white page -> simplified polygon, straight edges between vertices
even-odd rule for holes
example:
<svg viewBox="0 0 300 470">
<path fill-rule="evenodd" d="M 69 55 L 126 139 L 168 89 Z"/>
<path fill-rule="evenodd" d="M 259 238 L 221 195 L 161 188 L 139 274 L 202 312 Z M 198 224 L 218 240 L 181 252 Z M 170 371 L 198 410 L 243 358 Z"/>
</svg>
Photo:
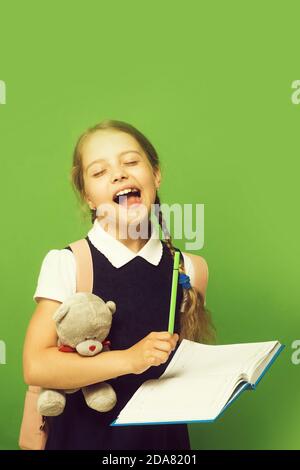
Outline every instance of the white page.
<svg viewBox="0 0 300 470">
<path fill-rule="evenodd" d="M 272 349 L 277 342 L 251 343 L 212 346 L 198 343 L 187 340 L 183 340 L 167 368 L 159 379 L 146 381 L 136 392 L 121 412 L 115 424 L 129 423 L 212 420 L 219 414 L 232 395 L 245 370 L 262 355 L 268 350 Z"/>
<path fill-rule="evenodd" d="M 281 343 L 277 343 L 272 347 L 271 351 L 269 350 L 265 351 L 265 352 L 262 357 L 259 357 L 256 364 L 249 367 L 248 376 L 249 376 L 249 380 L 253 385 L 257 381 L 261 374 L 264 370 L 267 367 L 268 363 L 272 361 L 273 357 L 276 353 L 281 347 Z"/>
<path fill-rule="evenodd" d="M 213 346 L 194 342 L 184 339 L 180 345 L 170 363 L 160 378 L 176 375 L 177 377 L 184 375 L 185 378 L 190 377 L 192 378 L 210 375 L 226 375 L 239 374 L 246 371 L 256 358 L 264 354 L 267 350 L 271 350 L 277 342 L 276 341 L 222 345 Z"/>
<path fill-rule="evenodd" d="M 213 420 L 225 405 L 234 388 L 236 377 L 212 376 L 196 379 L 184 379 L 175 377 L 156 380 L 150 380 L 144 383 L 123 409 L 118 418 L 117 422 L 121 424 L 123 422 L 139 423 L 168 421 L 203 420 Z"/>
</svg>

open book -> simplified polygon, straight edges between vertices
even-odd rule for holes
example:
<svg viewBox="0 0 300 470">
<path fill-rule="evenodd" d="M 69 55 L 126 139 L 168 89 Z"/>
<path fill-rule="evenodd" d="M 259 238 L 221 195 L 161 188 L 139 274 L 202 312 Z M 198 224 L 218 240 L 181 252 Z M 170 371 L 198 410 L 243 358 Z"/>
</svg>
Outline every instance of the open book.
<svg viewBox="0 0 300 470">
<path fill-rule="evenodd" d="M 221 345 L 214 346 L 201 344 L 184 339 L 179 346 L 164 373 L 158 379 L 145 381 L 127 403 L 111 426 L 208 422 L 214 421 L 246 388 L 253 390 L 284 347 L 277 341 Z"/>
</svg>

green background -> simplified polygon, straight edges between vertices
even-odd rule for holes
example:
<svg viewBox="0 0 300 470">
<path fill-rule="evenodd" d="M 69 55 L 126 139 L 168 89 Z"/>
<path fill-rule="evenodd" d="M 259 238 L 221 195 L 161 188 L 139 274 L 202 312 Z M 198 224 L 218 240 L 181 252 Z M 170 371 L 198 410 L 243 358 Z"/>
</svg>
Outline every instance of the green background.
<svg viewBox="0 0 300 470">
<path fill-rule="evenodd" d="M 0 2 L 0 79 L 7 83 L 7 104 L 0 106 L 1 199 L 2 207 L 1 240 L 1 266 L 2 308 L 0 324 L 0 339 L 6 342 L 7 363 L 1 366 L 0 449 L 16 449 L 26 387 L 22 375 L 22 349 L 25 332 L 35 306 L 32 298 L 43 258 L 50 249 L 59 248 L 86 235 L 91 223 L 83 219 L 69 182 L 72 150 L 77 137 L 88 127 L 106 118 L 128 121 L 146 134 L 159 152 L 163 173 L 163 183 L 160 191 L 161 203 L 205 203 L 205 244 L 197 253 L 206 258 L 209 268 L 207 307 L 212 311 L 220 344 L 277 340 L 287 346 L 254 392 L 245 392 L 215 423 L 189 425 L 192 449 L 300 449 L 299 422 L 300 367 L 292 363 L 292 341 L 300 338 L 299 317 L 299 138 L 300 106 L 291 103 L 292 81 L 299 79 L 299 2 L 185 1 L 108 1 L 80 1 Z M 173 240 L 184 252 L 186 240 Z"/>
</svg>

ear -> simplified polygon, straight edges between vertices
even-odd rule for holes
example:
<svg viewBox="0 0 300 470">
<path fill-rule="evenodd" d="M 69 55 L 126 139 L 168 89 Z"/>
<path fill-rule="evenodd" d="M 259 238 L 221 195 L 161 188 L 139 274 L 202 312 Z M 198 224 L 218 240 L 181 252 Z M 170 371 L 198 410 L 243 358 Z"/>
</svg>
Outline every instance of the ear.
<svg viewBox="0 0 300 470">
<path fill-rule="evenodd" d="M 86 193 L 84 193 L 84 199 L 86 203 L 87 203 L 90 208 L 91 209 L 95 209 L 93 202 L 91 201 Z"/>
<path fill-rule="evenodd" d="M 112 314 L 114 314 L 116 310 L 116 304 L 112 301 L 108 301 L 107 303 L 106 301 L 106 306 L 108 307 Z"/>
<path fill-rule="evenodd" d="M 54 321 L 58 324 L 59 323 L 61 322 L 64 317 L 65 317 L 69 310 L 69 306 L 62 304 L 55 312 L 53 316 Z"/>
<path fill-rule="evenodd" d="M 157 190 L 158 190 L 161 182 L 161 173 L 160 168 L 159 168 L 155 170 L 154 174 L 155 182 Z"/>
<path fill-rule="evenodd" d="M 94 204 L 88 199 L 86 199 L 86 202 L 91 210 L 95 210 L 96 208 Z"/>
</svg>

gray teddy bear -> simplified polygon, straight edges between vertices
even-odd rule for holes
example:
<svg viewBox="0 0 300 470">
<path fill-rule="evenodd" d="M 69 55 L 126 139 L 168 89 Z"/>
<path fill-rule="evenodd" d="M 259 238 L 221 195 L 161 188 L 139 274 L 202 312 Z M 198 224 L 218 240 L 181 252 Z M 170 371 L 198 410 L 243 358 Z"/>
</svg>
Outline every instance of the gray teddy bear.
<svg viewBox="0 0 300 470">
<path fill-rule="evenodd" d="M 83 356 L 94 356 L 102 351 L 109 351 L 109 342 L 105 340 L 109 333 L 112 321 L 112 317 L 116 310 L 116 304 L 112 301 L 105 302 L 99 297 L 91 293 L 78 292 L 74 294 L 61 304 L 54 314 L 53 318 L 56 324 L 56 329 L 58 337 L 58 346 L 60 351 L 65 352 L 76 352 Z M 117 400 L 115 392 L 109 383 L 104 382 L 93 384 L 81 388 L 86 402 L 89 407 L 97 411 L 102 412 L 110 411 L 115 405 Z M 76 392 L 81 389 L 63 390 L 41 389 L 37 404 L 39 414 L 45 416 L 56 416 L 62 413 L 65 407 L 66 401 L 65 394 Z"/>
</svg>

